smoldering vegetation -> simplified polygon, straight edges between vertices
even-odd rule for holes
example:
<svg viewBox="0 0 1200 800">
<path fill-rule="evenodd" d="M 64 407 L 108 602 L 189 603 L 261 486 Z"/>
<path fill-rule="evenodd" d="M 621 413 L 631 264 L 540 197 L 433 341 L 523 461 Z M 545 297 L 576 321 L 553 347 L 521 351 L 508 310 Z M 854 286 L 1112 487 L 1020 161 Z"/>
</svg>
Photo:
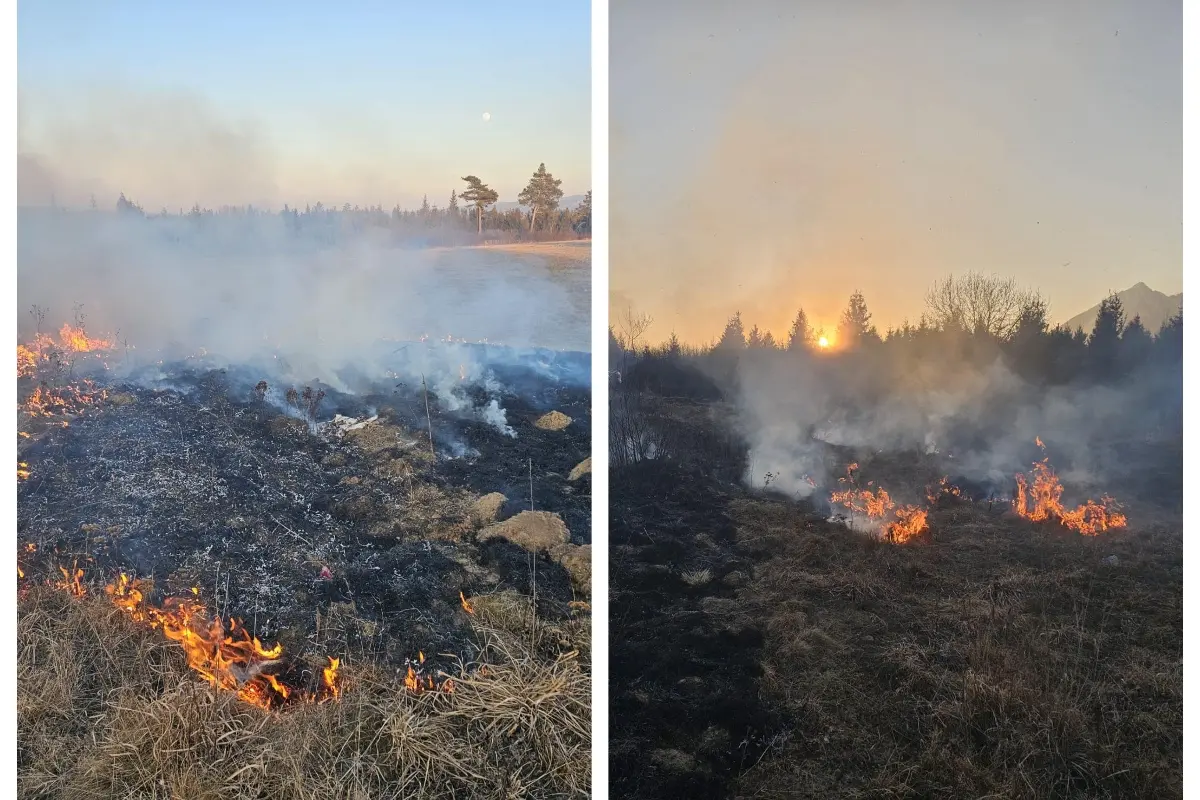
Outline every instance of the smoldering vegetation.
<svg viewBox="0 0 1200 800">
<path fill-rule="evenodd" d="M 26 313 L 19 314 L 19 335 L 23 342 L 68 320 L 115 345 L 105 363 L 109 377 L 132 378 L 147 386 L 162 386 L 161 365 L 188 361 L 203 367 L 244 367 L 273 382 L 296 384 L 320 382 L 348 394 L 390 378 L 425 385 L 451 410 L 469 404 L 464 386 L 483 386 L 491 393 L 475 411 L 504 431 L 504 409 L 498 406 L 494 367 L 524 363 L 536 366 L 555 360 L 554 351 L 588 350 L 589 271 L 585 258 L 566 264 L 536 256 L 475 248 L 408 249 L 372 230 L 326 230 L 320 237 L 292 230 L 283 216 L 267 214 L 148 218 L 139 214 L 26 209 L 19 214 L 18 293 Z M 590 379 L 585 371 L 547 368 L 558 380 L 585 387 Z"/>
<path fill-rule="evenodd" d="M 913 453 L 934 469 L 999 498 L 1011 497 L 1012 476 L 1040 457 L 1035 441 L 1045 442 L 1064 481 L 1084 492 L 1101 488 L 1176 508 L 1182 488 L 1182 311 L 1153 333 L 1126 315 L 1115 295 L 1106 300 L 1090 332 L 1048 326 L 1046 305 L 1033 293 L 1013 293 L 1010 283 L 994 279 L 990 285 L 1009 288 L 1007 308 L 983 314 L 978 289 L 990 280 L 970 275 L 963 283 L 976 282 L 976 297 L 960 298 L 953 278 L 935 287 L 921 322 L 878 334 L 861 294 L 853 298 L 836 333 L 830 331 L 823 348 L 801 309 L 786 339 L 778 344 L 754 325 L 747 334 L 740 313 L 731 318 L 716 345 L 692 350 L 676 342 L 627 354 L 618 340 L 629 336 L 614 330 L 617 363 L 626 364 L 620 385 L 652 396 L 695 401 L 722 400 L 724 432 L 744 484 L 801 498 L 835 483 L 850 460 Z M 631 402 L 618 404 L 611 454 L 616 464 L 671 456 L 675 444 L 668 426 L 645 426 Z M 939 301 L 949 286 L 950 302 Z"/>
</svg>

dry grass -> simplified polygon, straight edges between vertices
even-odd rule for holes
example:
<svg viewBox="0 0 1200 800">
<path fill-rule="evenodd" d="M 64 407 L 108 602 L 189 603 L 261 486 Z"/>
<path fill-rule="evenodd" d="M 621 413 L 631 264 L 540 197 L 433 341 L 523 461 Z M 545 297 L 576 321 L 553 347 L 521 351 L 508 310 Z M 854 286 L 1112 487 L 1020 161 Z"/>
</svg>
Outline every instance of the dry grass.
<svg viewBox="0 0 1200 800">
<path fill-rule="evenodd" d="M 590 241 L 567 241 L 565 242 L 531 242 L 504 244 L 476 245 L 477 248 L 510 252 L 564 260 L 570 262 L 578 262 L 589 263 L 591 259 L 591 250 Z"/>
<path fill-rule="evenodd" d="M 547 413 L 533 422 L 534 426 L 540 429 L 550 431 L 559 431 L 564 429 L 570 425 L 573 420 L 568 416 L 556 410 Z"/>
<path fill-rule="evenodd" d="M 884 545 L 799 513 L 792 504 L 745 499 L 733 504 L 741 541 L 762 555 L 754 580 L 739 591 L 740 614 L 761 619 L 765 637 L 761 684 L 765 699 L 789 724 L 782 742 L 738 780 L 744 796 L 903 797 L 1178 797 L 1182 791 L 1182 555 L 1179 528 L 1133 530 L 1092 538 L 1035 526 L 965 504 L 933 513 L 931 542 L 913 546 Z M 1109 554 L 1118 554 L 1118 567 L 1103 563 Z"/>
<path fill-rule="evenodd" d="M 502 522 L 494 524 L 480 531 L 477 538 L 482 541 L 498 538 L 505 539 L 531 552 L 550 552 L 553 548 L 569 543 L 570 537 L 568 529 L 560 516 L 554 512 L 538 511 L 523 511 Z"/>
<path fill-rule="evenodd" d="M 340 701 L 266 713 L 196 680 L 185 666 L 181 650 L 155 632 L 136 626 L 102 597 L 76 599 L 50 588 L 31 587 L 19 597 L 18 650 L 18 796 L 32 798 L 320 798 L 451 797 L 526 798 L 587 796 L 590 778 L 590 684 L 581 656 L 554 648 L 552 637 L 587 639 L 587 623 L 529 638 L 533 618 L 504 628 L 482 613 L 477 626 L 483 644 L 478 663 L 462 667 L 454 694 L 409 695 L 395 679 L 368 664 L 344 665 L 348 689 Z"/>
</svg>

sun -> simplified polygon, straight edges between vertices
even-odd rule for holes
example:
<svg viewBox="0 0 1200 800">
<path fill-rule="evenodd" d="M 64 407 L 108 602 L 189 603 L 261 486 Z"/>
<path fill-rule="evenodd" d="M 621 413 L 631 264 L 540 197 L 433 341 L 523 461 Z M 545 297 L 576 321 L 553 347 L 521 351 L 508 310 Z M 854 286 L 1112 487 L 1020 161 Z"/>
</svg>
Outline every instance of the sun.
<svg viewBox="0 0 1200 800">
<path fill-rule="evenodd" d="M 817 342 L 819 348 L 825 349 L 829 347 L 829 339 L 824 336 L 820 336 Z"/>
</svg>

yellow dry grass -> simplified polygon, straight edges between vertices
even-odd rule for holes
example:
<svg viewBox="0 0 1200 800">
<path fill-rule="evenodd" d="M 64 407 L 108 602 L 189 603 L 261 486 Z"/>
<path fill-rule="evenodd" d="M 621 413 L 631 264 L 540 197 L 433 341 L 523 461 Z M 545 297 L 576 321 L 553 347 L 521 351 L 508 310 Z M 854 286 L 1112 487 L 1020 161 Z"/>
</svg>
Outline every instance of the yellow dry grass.
<svg viewBox="0 0 1200 800">
<path fill-rule="evenodd" d="M 265 712 L 201 682 L 186 668 L 181 650 L 154 631 L 137 626 L 103 597 L 74 598 L 47 587 L 30 587 L 19 596 L 18 648 L 18 796 L 30 798 L 401 798 L 586 797 L 590 783 L 590 680 L 579 652 L 553 646 L 552 638 L 527 636 L 532 621 L 513 630 L 490 624 L 485 614 L 476 623 L 482 646 L 478 663 L 461 666 L 455 693 L 412 695 L 389 673 L 368 664 L 345 664 L 347 689 L 340 701 Z M 586 624 L 573 627 L 572 637 L 588 636 Z"/>
</svg>

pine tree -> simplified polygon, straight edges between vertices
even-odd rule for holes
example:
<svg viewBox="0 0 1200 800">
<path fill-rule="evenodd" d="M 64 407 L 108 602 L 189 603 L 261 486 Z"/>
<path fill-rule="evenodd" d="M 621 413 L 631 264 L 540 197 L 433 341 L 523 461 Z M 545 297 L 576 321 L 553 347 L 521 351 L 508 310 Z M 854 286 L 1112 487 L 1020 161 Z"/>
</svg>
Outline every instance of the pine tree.
<svg viewBox="0 0 1200 800">
<path fill-rule="evenodd" d="M 1113 293 L 1102 301 L 1099 308 L 1093 330 L 1089 339 L 1089 346 L 1094 345 L 1105 347 L 1119 339 L 1125 327 L 1125 319 L 1122 302 L 1117 294 Z"/>
<path fill-rule="evenodd" d="M 1159 357 L 1169 361 L 1181 363 L 1183 351 L 1183 313 L 1181 308 L 1178 313 L 1164 322 L 1155 338 L 1155 346 L 1160 355 Z"/>
<path fill-rule="evenodd" d="M 530 231 L 534 230 L 539 212 L 547 213 L 557 208 L 559 201 L 563 195 L 560 179 L 555 179 L 552 174 L 548 173 L 543 162 L 534 174 L 525 189 L 519 194 L 518 199 L 520 204 L 531 208 Z"/>
<path fill-rule="evenodd" d="M 808 320 L 806 312 L 801 307 L 798 311 L 790 329 L 786 345 L 788 351 L 795 352 L 811 348 L 814 342 L 814 332 Z"/>
<path fill-rule="evenodd" d="M 839 341 L 844 347 L 852 348 L 873 335 L 878 339 L 878 335 L 870 324 L 871 316 L 862 293 L 856 290 L 851 296 L 847 307 L 843 314 L 838 330 Z"/>
<path fill-rule="evenodd" d="M 1121 336 L 1125 328 L 1125 318 L 1122 304 L 1119 297 L 1114 292 L 1101 302 L 1093 330 L 1087 341 L 1087 353 L 1094 377 L 1101 378 L 1112 377 L 1119 356 Z"/>
<path fill-rule="evenodd" d="M 669 358 L 678 358 L 681 353 L 681 346 L 676 334 L 673 330 L 668 343 L 667 354 Z"/>
<path fill-rule="evenodd" d="M 1153 350 L 1154 344 L 1153 336 L 1146 329 L 1142 323 L 1139 315 L 1135 315 L 1126 326 L 1121 336 L 1121 359 L 1123 363 L 1123 372 L 1127 373 L 1133 371 L 1146 362 Z"/>
<path fill-rule="evenodd" d="M 717 345 L 717 349 L 727 351 L 740 351 L 746 347 L 745 331 L 739 310 L 730 318 Z"/>
<path fill-rule="evenodd" d="M 477 212 L 478 228 L 478 235 L 482 235 L 482 224 L 483 214 L 486 208 L 492 205 L 497 201 L 499 196 L 497 192 L 486 185 L 477 176 L 469 175 L 461 179 L 468 184 L 468 189 L 460 194 L 461 199 L 475 206 Z"/>
<path fill-rule="evenodd" d="M 590 236 L 591 232 L 591 207 L 592 193 L 589 189 L 585 194 L 583 200 L 575 211 L 575 216 L 576 220 L 573 226 L 574 231 L 581 235 Z"/>
</svg>

